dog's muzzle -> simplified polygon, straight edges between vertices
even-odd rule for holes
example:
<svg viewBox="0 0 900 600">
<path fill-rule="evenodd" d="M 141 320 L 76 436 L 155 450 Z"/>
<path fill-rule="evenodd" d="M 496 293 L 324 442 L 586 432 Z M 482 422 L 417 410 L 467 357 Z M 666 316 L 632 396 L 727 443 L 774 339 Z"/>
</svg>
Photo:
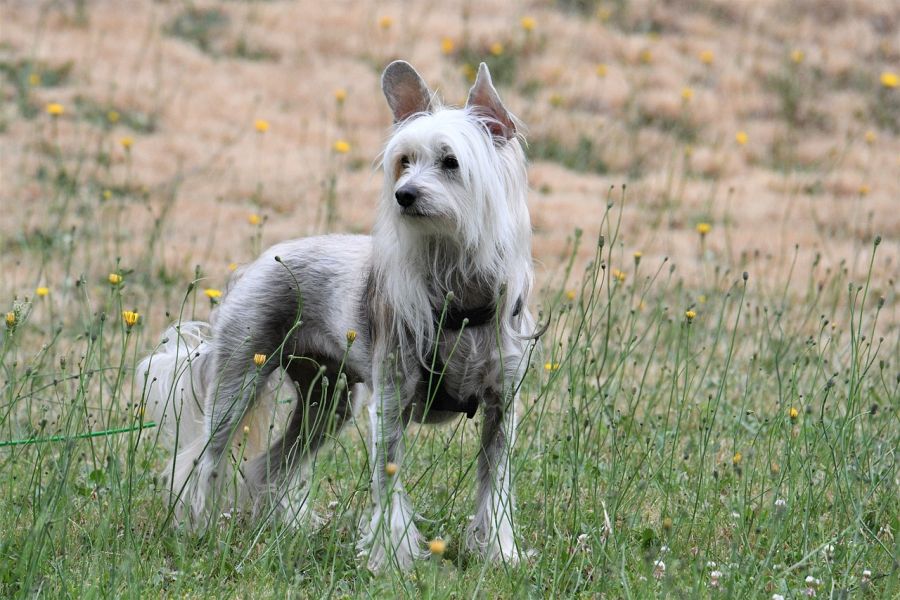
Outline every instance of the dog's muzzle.
<svg viewBox="0 0 900 600">
<path fill-rule="evenodd" d="M 407 208 L 414 204 L 419 197 L 419 191 L 417 187 L 407 184 L 402 186 L 395 192 L 395 196 L 399 205 L 404 208 Z"/>
</svg>

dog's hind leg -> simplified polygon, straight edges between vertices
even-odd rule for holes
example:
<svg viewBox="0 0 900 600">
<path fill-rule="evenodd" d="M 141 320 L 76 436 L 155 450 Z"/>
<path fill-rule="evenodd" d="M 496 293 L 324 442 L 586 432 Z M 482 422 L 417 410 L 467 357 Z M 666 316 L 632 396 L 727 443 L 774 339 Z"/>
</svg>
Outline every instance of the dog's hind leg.
<svg viewBox="0 0 900 600">
<path fill-rule="evenodd" d="M 485 397 L 481 437 L 481 446 L 478 458 L 476 512 L 468 531 L 467 546 L 492 560 L 500 560 L 516 563 L 520 557 L 514 538 L 513 520 L 514 502 L 511 486 L 510 453 L 515 438 L 517 394 L 505 397 L 499 392 L 489 390 Z"/>
<path fill-rule="evenodd" d="M 283 434 L 269 446 L 266 452 L 250 461 L 243 471 L 255 512 L 259 514 L 279 514 L 288 525 L 303 519 L 317 520 L 315 515 L 308 509 L 306 499 L 309 490 L 299 490 L 301 494 L 292 494 L 290 489 L 300 474 L 305 460 L 315 454 L 330 433 L 339 431 L 353 413 L 348 389 L 353 382 L 352 375 L 348 384 L 347 375 L 337 373 L 341 365 L 328 361 L 319 362 L 305 358 L 292 358 L 284 367 L 297 389 L 297 399 Z"/>
</svg>

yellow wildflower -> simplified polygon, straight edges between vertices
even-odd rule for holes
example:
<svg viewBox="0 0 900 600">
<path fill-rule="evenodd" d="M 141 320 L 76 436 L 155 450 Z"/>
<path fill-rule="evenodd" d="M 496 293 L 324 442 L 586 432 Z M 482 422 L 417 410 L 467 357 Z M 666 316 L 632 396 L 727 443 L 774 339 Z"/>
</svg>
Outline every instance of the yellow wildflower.
<svg viewBox="0 0 900 600">
<path fill-rule="evenodd" d="M 43 286 L 36 288 L 35 292 L 38 297 L 46 297 L 49 293 L 49 288 Z"/>
<path fill-rule="evenodd" d="M 384 468 L 385 472 L 388 476 L 392 476 L 396 474 L 398 470 L 398 465 L 392 462 L 386 463 Z"/>
<path fill-rule="evenodd" d="M 333 147 L 334 151 L 340 154 L 346 154 L 350 151 L 351 147 L 349 143 L 345 140 L 341 139 L 334 142 Z"/>
<path fill-rule="evenodd" d="M 133 146 L 134 142 L 133 138 L 129 136 L 126 136 L 120 139 L 121 146 L 127 151 L 130 151 L 131 147 Z"/>
<path fill-rule="evenodd" d="M 749 139 L 748 135 L 745 131 L 741 130 L 735 134 L 735 138 L 736 142 L 740 145 L 746 145 Z"/>
<path fill-rule="evenodd" d="M 789 412 L 789 417 L 792 421 L 797 419 L 799 415 L 799 411 L 798 409 L 794 407 L 790 407 Z"/>
<path fill-rule="evenodd" d="M 238 266 L 237 263 L 233 262 L 230 262 L 227 267 L 229 271 L 233 271 L 232 272 L 236 270 Z"/>
<path fill-rule="evenodd" d="M 221 298 L 222 294 L 221 290 L 211 288 L 204 289 L 204 293 L 208 298 L 212 299 L 216 299 Z"/>
<path fill-rule="evenodd" d="M 268 355 L 260 353 L 255 353 L 253 359 L 254 364 L 258 367 L 261 367 L 266 361 Z"/>
<path fill-rule="evenodd" d="M 357 333 L 355 330 L 351 329 L 347 331 L 346 335 L 346 339 L 348 344 L 352 344 L 355 340 L 357 337 Z"/>
<path fill-rule="evenodd" d="M 803 62 L 805 58 L 805 55 L 803 51 L 798 49 L 794 49 L 790 54 L 791 59 L 795 64 L 799 64 Z"/>
<path fill-rule="evenodd" d="M 379 27 L 384 30 L 390 29 L 394 22 L 394 19 L 390 16 L 385 15 L 379 18 L 378 23 Z"/>
<path fill-rule="evenodd" d="M 110 273 L 108 276 L 108 281 L 112 286 L 118 285 L 122 283 L 123 279 L 121 275 L 117 273 Z"/>
<path fill-rule="evenodd" d="M 597 10 L 597 18 L 602 22 L 607 22 L 612 16 L 612 10 L 609 6 L 601 5 Z"/>
<path fill-rule="evenodd" d="M 688 310 L 684 313 L 686 318 L 689 323 L 693 321 L 696 317 L 697 315 L 696 311 L 692 310 Z"/>
<path fill-rule="evenodd" d="M 556 362 L 547 362 L 544 366 L 545 370 L 550 371 L 555 371 L 559 369 L 560 367 L 560 363 Z"/>
<path fill-rule="evenodd" d="M 681 91 L 681 97 L 683 101 L 688 102 L 693 98 L 694 92 L 692 88 L 688 87 L 684 87 Z"/>
<path fill-rule="evenodd" d="M 708 49 L 704 49 L 699 54 L 699 59 L 702 63 L 706 65 L 710 65 L 714 62 L 715 58 L 714 52 Z"/>
<path fill-rule="evenodd" d="M 441 41 L 441 52 L 446 55 L 451 54 L 455 48 L 455 44 L 451 37 L 443 37 Z"/>
<path fill-rule="evenodd" d="M 900 76 L 894 72 L 886 71 L 881 73 L 880 78 L 880 82 L 883 87 L 892 89 L 897 88 L 900 83 Z"/>
<path fill-rule="evenodd" d="M 342 88 L 338 88 L 333 93 L 335 100 L 338 104 L 343 104 L 347 97 L 347 93 L 346 89 Z"/>
<path fill-rule="evenodd" d="M 65 110 L 63 104 L 53 102 L 46 105 L 46 112 L 53 117 L 57 117 L 62 115 Z"/>
<path fill-rule="evenodd" d="M 550 105 L 554 107 L 558 107 L 562 106 L 563 102 L 563 98 L 559 93 L 554 93 L 550 95 L 549 100 Z"/>
<path fill-rule="evenodd" d="M 702 236 L 707 235 L 711 230 L 711 224 L 706 222 L 701 222 L 696 225 L 696 231 Z"/>
<path fill-rule="evenodd" d="M 625 281 L 627 277 L 626 273 L 618 269 L 613 268 L 615 269 L 612 270 L 612 275 L 615 279 L 621 283 Z"/>
<path fill-rule="evenodd" d="M 435 555 L 441 555 L 445 552 L 446 548 L 446 543 L 442 539 L 438 538 L 429 542 L 428 546 L 431 553 Z"/>
<path fill-rule="evenodd" d="M 120 115 L 117 111 L 113 110 L 109 110 L 106 115 L 108 122 L 113 124 L 118 122 L 120 119 Z"/>
<path fill-rule="evenodd" d="M 269 122 L 265 120 L 261 119 L 257 119 L 254 124 L 255 128 L 258 133 L 264 133 L 268 131 L 270 126 Z"/>
<path fill-rule="evenodd" d="M 122 314 L 123 319 L 126 325 L 129 329 L 135 325 L 139 320 L 140 316 L 138 312 L 132 311 L 123 311 Z"/>
<path fill-rule="evenodd" d="M 111 199 L 112 197 L 112 191 L 108 189 L 104 189 L 102 193 L 102 199 L 107 201 Z"/>
<path fill-rule="evenodd" d="M 735 465 L 739 465 L 741 462 L 743 457 L 741 452 L 736 452 L 733 457 L 731 462 Z"/>
<path fill-rule="evenodd" d="M 6 313 L 5 320 L 7 326 L 10 330 L 15 327 L 17 320 L 16 313 L 11 311 Z"/>
<path fill-rule="evenodd" d="M 566 296 L 569 301 L 573 301 L 576 297 L 576 293 L 575 290 L 569 290 L 566 292 Z"/>
<path fill-rule="evenodd" d="M 872 144 L 877 140 L 877 135 L 875 131 L 869 130 L 865 132 L 864 138 L 866 142 L 867 143 L 871 145 Z"/>
<path fill-rule="evenodd" d="M 640 262 L 642 257 L 642 252 L 640 251 L 636 251 L 633 253 L 633 257 L 636 264 Z"/>
<path fill-rule="evenodd" d="M 261 222 L 261 218 L 258 214 L 254 213 L 253 213 L 249 215 L 248 215 L 247 219 L 250 224 L 256 226 L 254 225 L 259 225 Z"/>
<path fill-rule="evenodd" d="M 868 196 L 871 191 L 871 187 L 867 184 L 862 184 L 859 188 L 858 192 L 860 196 Z"/>
<path fill-rule="evenodd" d="M 495 56 L 501 55 L 504 51 L 504 47 L 502 43 L 498 41 L 491 44 L 489 49 L 491 53 Z"/>
<path fill-rule="evenodd" d="M 41 78 L 40 73 L 34 72 L 29 75 L 29 85 L 33 87 L 39 86 L 41 83 Z"/>
<path fill-rule="evenodd" d="M 604 78 L 608 75 L 608 69 L 607 64 L 601 63 L 596 66 L 596 73 L 598 77 Z"/>
<path fill-rule="evenodd" d="M 536 28 L 536 19 L 530 16 L 526 16 L 521 19 L 520 24 L 523 30 L 530 33 Z"/>
<path fill-rule="evenodd" d="M 649 64 L 653 62 L 653 55 L 651 49 L 643 49 L 639 54 L 639 61 L 644 64 Z"/>
</svg>

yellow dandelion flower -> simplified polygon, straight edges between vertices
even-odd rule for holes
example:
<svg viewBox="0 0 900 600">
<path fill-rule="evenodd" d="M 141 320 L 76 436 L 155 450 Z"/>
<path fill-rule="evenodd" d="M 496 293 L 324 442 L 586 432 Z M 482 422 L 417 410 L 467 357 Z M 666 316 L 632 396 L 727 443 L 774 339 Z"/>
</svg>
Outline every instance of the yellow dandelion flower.
<svg viewBox="0 0 900 600">
<path fill-rule="evenodd" d="M 749 139 L 748 135 L 745 131 L 741 130 L 735 134 L 735 138 L 736 142 L 740 145 L 746 145 Z"/>
<path fill-rule="evenodd" d="M 606 64 L 601 63 L 596 66 L 595 71 L 598 77 L 603 78 L 607 76 L 608 72 L 608 68 Z"/>
<path fill-rule="evenodd" d="M 133 138 L 129 136 L 125 136 L 120 139 L 120 144 L 126 151 L 130 151 L 134 143 Z"/>
<path fill-rule="evenodd" d="M 681 91 L 681 97 L 683 101 L 688 102 L 693 98 L 694 92 L 692 88 L 688 87 L 684 87 Z"/>
<path fill-rule="evenodd" d="M 343 104 L 347 97 L 347 93 L 346 89 L 342 88 L 337 88 L 333 93 L 335 100 L 338 104 Z"/>
<path fill-rule="evenodd" d="M 444 55 L 448 55 L 452 53 L 455 48 L 455 44 L 452 38 L 448 37 L 443 37 L 441 41 L 441 51 Z"/>
<path fill-rule="evenodd" d="M 48 296 L 50 291 L 48 287 L 41 286 L 36 289 L 35 292 L 38 297 L 44 297 Z"/>
<path fill-rule="evenodd" d="M 268 355 L 260 353 L 255 353 L 253 357 L 253 362 L 257 367 L 261 367 L 266 361 Z"/>
<path fill-rule="evenodd" d="M 559 369 L 560 367 L 560 363 L 556 362 L 547 362 L 544 366 L 545 370 L 550 371 L 555 371 Z"/>
<path fill-rule="evenodd" d="M 6 313 L 5 320 L 7 326 L 10 330 L 15 327 L 17 320 L 16 313 L 11 311 Z"/>
<path fill-rule="evenodd" d="M 135 325 L 136 325 L 139 320 L 140 316 L 138 312 L 132 311 L 123 311 L 122 314 L 123 320 L 129 329 Z"/>
<path fill-rule="evenodd" d="M 446 549 L 446 543 L 442 539 L 438 538 L 429 542 L 428 546 L 431 553 L 435 555 L 443 555 Z"/>
<path fill-rule="evenodd" d="M 566 292 L 566 296 L 569 301 L 573 301 L 576 297 L 576 293 L 575 290 L 569 290 Z"/>
<path fill-rule="evenodd" d="M 121 284 L 123 280 L 123 278 L 120 274 L 116 273 L 110 273 L 108 276 L 108 281 L 111 285 L 115 286 Z"/>
<path fill-rule="evenodd" d="M 216 299 L 221 298 L 222 294 L 221 290 L 212 288 L 204 288 L 204 293 L 208 298 L 212 299 Z"/>
<path fill-rule="evenodd" d="M 504 45 L 499 41 L 491 44 L 489 49 L 491 54 L 495 56 L 498 56 L 504 53 Z"/>
<path fill-rule="evenodd" d="M 256 226 L 254 225 L 259 225 L 261 222 L 261 216 L 255 213 L 251 213 L 253 214 L 248 215 L 247 219 L 249 223 L 250 224 Z"/>
<path fill-rule="evenodd" d="M 265 133 L 269 130 L 270 126 L 269 122 L 265 120 L 261 119 L 257 119 L 254 123 L 255 130 L 259 133 Z"/>
<path fill-rule="evenodd" d="M 696 232 L 703 236 L 707 235 L 711 230 L 711 224 L 706 222 L 701 222 L 696 225 Z"/>
<path fill-rule="evenodd" d="M 714 62 L 715 58 L 714 52 L 709 49 L 704 49 L 699 54 L 699 59 L 702 63 L 706 65 L 710 65 Z"/>
<path fill-rule="evenodd" d="M 688 322 L 692 322 L 696 317 L 697 315 L 696 311 L 692 310 L 688 310 L 685 312 L 685 316 Z"/>
<path fill-rule="evenodd" d="M 732 458 L 732 463 L 735 465 L 739 465 L 741 462 L 743 457 L 741 452 L 736 452 Z"/>
<path fill-rule="evenodd" d="M 346 332 L 346 339 L 348 344 L 352 344 L 355 340 L 357 337 L 357 333 L 355 330 L 351 329 Z"/>
<path fill-rule="evenodd" d="M 102 193 L 102 199 L 107 201 L 111 199 L 112 197 L 112 191 L 108 189 L 105 189 Z"/>
<path fill-rule="evenodd" d="M 236 270 L 238 266 L 237 263 L 233 262 L 232 262 L 227 265 L 227 269 L 232 272 Z"/>
<path fill-rule="evenodd" d="M 874 144 L 877 139 L 877 135 L 875 131 L 869 130 L 865 132 L 864 138 L 867 144 Z"/>
<path fill-rule="evenodd" d="M 793 49 L 790 54 L 791 61 L 795 63 L 795 64 L 799 64 L 803 62 L 805 58 L 805 55 L 803 51 L 798 49 Z"/>
<path fill-rule="evenodd" d="M 41 83 L 41 77 L 39 73 L 34 72 L 29 75 L 29 85 L 33 87 L 38 87 Z"/>
<path fill-rule="evenodd" d="M 392 462 L 386 463 L 384 468 L 385 472 L 388 476 L 393 476 L 397 473 L 398 469 L 398 465 Z"/>
<path fill-rule="evenodd" d="M 56 102 L 47 104 L 45 109 L 48 114 L 54 117 L 60 117 L 65 111 L 65 107 L 61 104 Z"/>
<path fill-rule="evenodd" d="M 618 269 L 613 269 L 612 271 L 612 275 L 617 281 L 621 283 L 625 281 L 627 277 L 626 273 Z"/>
<path fill-rule="evenodd" d="M 536 28 L 537 23 L 535 18 L 530 16 L 525 16 L 520 20 L 520 24 L 523 30 L 530 33 Z"/>
<path fill-rule="evenodd" d="M 642 257 L 642 252 L 640 251 L 634 251 L 633 256 L 635 263 L 639 263 Z"/>
<path fill-rule="evenodd" d="M 108 122 L 112 124 L 117 123 L 120 119 L 120 115 L 117 111 L 113 110 L 108 110 L 106 117 Z"/>
<path fill-rule="evenodd" d="M 859 187 L 858 192 L 860 196 L 868 196 L 871 191 L 871 187 L 867 184 L 863 184 Z"/>
<path fill-rule="evenodd" d="M 340 140 L 334 141 L 333 149 L 336 153 L 341 154 L 346 154 L 351 150 L 351 145 L 345 140 Z"/>
<path fill-rule="evenodd" d="M 653 61 L 653 52 L 649 49 L 645 49 L 640 52 L 638 57 L 640 62 L 643 64 L 651 64 Z"/>
<path fill-rule="evenodd" d="M 379 18 L 378 23 L 379 27 L 384 30 L 390 29 L 394 23 L 394 19 L 390 16 L 386 15 Z"/>
<path fill-rule="evenodd" d="M 789 412 L 789 417 L 792 421 L 797 419 L 799 415 L 799 411 L 798 409 L 794 407 L 790 407 Z"/>
<path fill-rule="evenodd" d="M 892 89 L 897 88 L 900 83 L 900 76 L 894 72 L 886 71 L 881 73 L 880 78 L 880 82 L 883 87 Z"/>
</svg>

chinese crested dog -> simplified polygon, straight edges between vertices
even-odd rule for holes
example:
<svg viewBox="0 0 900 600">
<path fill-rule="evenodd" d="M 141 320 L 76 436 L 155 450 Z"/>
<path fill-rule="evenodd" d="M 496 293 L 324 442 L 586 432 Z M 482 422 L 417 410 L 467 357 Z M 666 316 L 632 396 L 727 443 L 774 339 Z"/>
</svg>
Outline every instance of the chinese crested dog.
<svg viewBox="0 0 900 600">
<path fill-rule="evenodd" d="M 209 323 L 187 322 L 170 327 L 156 352 L 143 360 L 137 371 L 145 380 L 145 408 L 159 423 L 174 452 L 167 478 L 175 519 L 194 527 L 205 527 L 224 508 L 246 508 L 261 517 L 275 516 L 290 522 L 308 515 L 303 498 L 295 499 L 301 473 L 327 437 L 339 430 L 353 415 L 352 397 L 369 396 L 372 509 L 362 521 L 359 547 L 374 571 L 390 563 L 405 569 L 428 554 L 414 521 L 416 514 L 403 487 L 405 431 L 408 422 L 435 423 L 482 412 L 475 515 L 467 533 L 467 547 L 491 559 L 516 562 L 522 554 L 515 541 L 510 456 L 515 435 L 518 392 L 537 333 L 527 305 L 533 277 L 526 169 L 519 122 L 503 105 L 483 63 L 463 109 L 442 106 L 410 64 L 397 60 L 383 71 L 382 87 L 395 122 L 382 156 L 384 186 L 372 235 L 327 235 L 280 243 L 234 274 Z M 287 413 L 265 409 L 274 379 L 288 377 L 296 393 Z"/>
</svg>

